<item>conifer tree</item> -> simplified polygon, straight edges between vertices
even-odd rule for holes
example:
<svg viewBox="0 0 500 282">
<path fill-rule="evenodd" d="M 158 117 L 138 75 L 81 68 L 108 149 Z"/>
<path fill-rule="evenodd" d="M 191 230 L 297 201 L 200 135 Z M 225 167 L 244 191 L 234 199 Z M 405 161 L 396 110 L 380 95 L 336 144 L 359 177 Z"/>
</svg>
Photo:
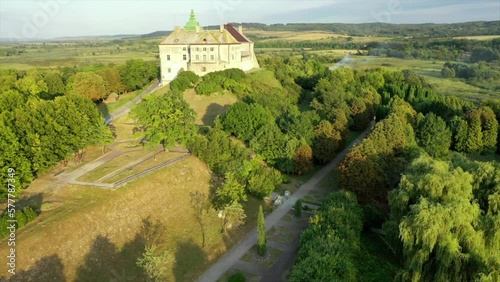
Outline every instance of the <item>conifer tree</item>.
<svg viewBox="0 0 500 282">
<path fill-rule="evenodd" d="M 265 225 L 265 221 L 262 206 L 259 207 L 258 220 L 258 254 L 261 256 L 265 256 L 267 252 L 267 243 Z"/>
</svg>

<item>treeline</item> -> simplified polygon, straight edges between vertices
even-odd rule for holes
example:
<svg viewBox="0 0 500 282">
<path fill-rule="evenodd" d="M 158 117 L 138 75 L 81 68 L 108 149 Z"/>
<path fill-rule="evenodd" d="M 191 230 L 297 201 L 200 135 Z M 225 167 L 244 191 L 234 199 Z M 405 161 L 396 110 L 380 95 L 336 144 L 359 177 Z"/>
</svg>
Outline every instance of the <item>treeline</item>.
<svg viewBox="0 0 500 282">
<path fill-rule="evenodd" d="M 94 103 L 86 98 L 70 94 L 58 97 L 53 100 L 43 100 L 36 96 L 22 94 L 12 89 L 0 93 L 0 140 L 2 151 L 0 158 L 1 171 L 5 171 L 9 168 L 16 169 L 16 196 L 39 174 L 62 160 L 66 163 L 72 158 L 78 163 L 82 160 L 88 146 L 97 145 L 102 145 L 113 140 L 111 133 L 104 124 L 104 120 L 98 111 Z M 7 192 L 7 185 L 2 185 L 0 192 L 0 198 L 5 199 Z M 7 174 L 5 173 L 0 176 L 0 183 L 7 183 Z"/>
<path fill-rule="evenodd" d="M 400 39 L 387 42 L 371 42 L 367 43 L 365 48 L 369 50 L 369 55 L 393 57 L 404 59 L 424 59 L 451 60 L 455 61 L 460 60 L 471 62 L 475 62 L 484 61 L 488 62 L 500 59 L 500 51 L 499 47 L 500 39 L 484 40 L 456 39 Z"/>
<path fill-rule="evenodd" d="M 8 70 L 4 69 L 0 70 L 0 140 L 3 153 L 0 156 L 0 169 L 5 170 L 13 167 L 16 171 L 17 194 L 39 174 L 62 160 L 66 165 L 71 158 L 77 163 L 83 160 L 87 146 L 102 145 L 113 140 L 112 134 L 104 124 L 104 120 L 93 102 L 100 101 L 112 92 L 121 93 L 138 89 L 157 77 L 157 67 L 141 60 L 129 60 L 125 65 L 117 66 L 96 65 L 90 69 L 77 68 L 39 69 L 24 71 Z M 0 191 L 0 198 L 4 199 L 7 192 L 6 185 Z M 6 173 L 0 177 L 1 183 L 6 183 Z"/>
<path fill-rule="evenodd" d="M 334 49 L 356 49 L 363 50 L 367 48 L 365 43 L 352 42 L 345 40 L 332 39 L 331 42 L 304 41 L 295 42 L 293 41 L 270 41 L 264 42 L 260 41 L 256 38 L 252 38 L 255 42 L 255 48 L 284 48 L 307 49 L 321 50 Z"/>
<path fill-rule="evenodd" d="M 246 28 L 250 28 L 269 31 L 308 31 L 319 30 L 330 31 L 341 34 L 345 34 L 355 36 L 376 36 L 427 37 L 451 37 L 464 36 L 487 35 L 500 34 L 500 21 L 479 21 L 477 22 L 471 22 L 447 24 L 433 24 L 429 23 L 423 24 L 401 24 L 379 23 L 346 24 L 344 23 L 295 23 L 279 24 L 241 23 Z M 217 29 L 219 26 L 210 26 L 209 28 Z M 236 26 L 240 23 L 232 23 Z"/>
<path fill-rule="evenodd" d="M 54 99 L 55 97 L 67 94 L 74 94 L 82 96 L 94 101 L 100 101 L 106 98 L 111 93 L 121 94 L 127 91 L 133 91 L 139 89 L 158 77 L 158 69 L 155 64 L 138 59 L 127 60 L 126 65 L 114 65 L 106 66 L 101 64 L 86 68 L 68 67 L 64 67 L 56 69 L 36 69 L 25 71 L 20 71 L 8 69 L 0 69 L 0 90 L 5 91 L 13 89 L 24 95 L 36 96 L 46 100 Z"/>
<path fill-rule="evenodd" d="M 500 68 L 496 62 L 488 63 L 483 62 L 471 64 L 459 63 L 448 62 L 444 64 L 441 74 L 443 78 L 455 78 L 453 77 L 464 79 L 467 83 L 483 88 L 493 90 L 500 90 L 500 86 L 499 84 L 500 78 Z"/>
</svg>

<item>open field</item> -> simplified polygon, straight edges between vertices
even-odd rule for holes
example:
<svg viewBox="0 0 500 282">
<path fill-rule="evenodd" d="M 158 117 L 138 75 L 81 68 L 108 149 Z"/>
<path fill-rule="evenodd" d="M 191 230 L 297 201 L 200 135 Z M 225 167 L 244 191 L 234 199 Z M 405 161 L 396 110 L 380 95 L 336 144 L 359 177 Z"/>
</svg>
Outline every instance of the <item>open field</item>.
<svg viewBox="0 0 500 282">
<path fill-rule="evenodd" d="M 288 31 L 271 31 L 257 30 L 247 29 L 249 30 L 244 30 L 244 34 L 257 38 L 257 41 L 261 42 L 284 41 L 290 42 L 305 41 L 309 41 L 328 42 L 334 40 L 334 39 L 349 40 L 352 42 L 364 42 L 383 41 L 390 40 L 390 37 L 352 36 L 325 31 L 308 31 L 304 32 Z"/>
<path fill-rule="evenodd" d="M 470 36 L 456 37 L 453 38 L 457 39 L 462 39 L 479 40 L 490 40 L 500 38 L 500 35 L 484 35 L 480 36 Z"/>
<path fill-rule="evenodd" d="M 7 56 L 0 56 L 0 65 L 4 68 L 13 68 L 23 70 L 34 68 L 46 68 L 82 66 L 90 66 L 97 63 L 102 64 L 122 64 L 126 61 L 132 58 L 150 61 L 157 60 L 158 53 L 157 42 L 148 42 L 144 40 L 136 39 L 138 40 L 118 40 L 116 44 L 112 41 L 105 40 L 101 41 L 92 41 L 84 40 L 72 42 L 58 42 L 11 44 L 0 44 L 0 52 L 10 50 L 20 51 L 20 53 Z"/>
</svg>

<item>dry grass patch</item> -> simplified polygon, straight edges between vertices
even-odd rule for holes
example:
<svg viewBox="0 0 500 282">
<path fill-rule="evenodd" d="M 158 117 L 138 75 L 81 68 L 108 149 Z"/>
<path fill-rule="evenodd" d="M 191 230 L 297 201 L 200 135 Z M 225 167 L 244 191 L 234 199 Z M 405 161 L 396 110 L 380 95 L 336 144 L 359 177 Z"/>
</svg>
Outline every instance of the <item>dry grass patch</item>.
<svg viewBox="0 0 500 282">
<path fill-rule="evenodd" d="M 115 191 L 81 186 L 67 186 L 59 194 L 44 199 L 51 202 L 56 200 L 65 204 L 42 213 L 39 218 L 18 232 L 15 243 L 18 247 L 17 262 L 18 281 L 34 281 L 40 278 L 42 272 L 45 280 L 70 281 L 109 281 L 113 279 L 120 281 L 124 276 L 141 282 L 146 278 L 134 262 L 143 250 L 145 242 L 144 235 L 141 228 L 147 220 L 160 223 L 163 228 L 160 236 L 162 247 L 170 252 L 175 259 L 168 269 L 168 275 L 171 281 L 193 281 L 197 276 L 255 225 L 255 216 L 259 201 L 250 199 L 244 206 L 252 208 L 247 211 L 248 223 L 241 228 L 231 231 L 228 236 L 223 236 L 220 231 L 220 221 L 215 214 L 205 220 L 205 247 L 202 249 L 202 231 L 194 216 L 190 201 L 190 192 L 197 191 L 208 195 L 210 188 L 211 173 L 203 163 L 194 157 L 189 157 L 175 164 L 129 184 Z M 0 253 L 6 254 L 8 247 L 5 240 L 0 245 Z M 0 263 L 6 265 L 6 256 L 2 256 Z"/>
<path fill-rule="evenodd" d="M 77 179 L 77 181 L 89 182 L 93 182 L 108 174 L 129 164 L 155 152 L 150 150 L 144 150 L 140 149 L 136 151 L 123 152 L 123 154 L 101 165 L 95 169 L 85 174 Z"/>
<path fill-rule="evenodd" d="M 219 94 L 207 96 L 201 95 L 197 95 L 193 89 L 189 89 L 184 92 L 184 98 L 190 105 L 195 111 L 197 115 L 195 122 L 196 126 L 197 125 L 213 126 L 216 116 L 226 112 L 228 108 L 228 106 L 238 101 L 238 99 L 233 95 L 229 93 Z"/>
<path fill-rule="evenodd" d="M 138 164 L 128 168 L 112 177 L 105 180 L 104 183 L 113 183 L 117 181 L 146 170 L 147 169 L 154 167 L 161 164 L 166 161 L 171 160 L 184 154 L 183 153 L 173 152 L 160 152 Z"/>
</svg>

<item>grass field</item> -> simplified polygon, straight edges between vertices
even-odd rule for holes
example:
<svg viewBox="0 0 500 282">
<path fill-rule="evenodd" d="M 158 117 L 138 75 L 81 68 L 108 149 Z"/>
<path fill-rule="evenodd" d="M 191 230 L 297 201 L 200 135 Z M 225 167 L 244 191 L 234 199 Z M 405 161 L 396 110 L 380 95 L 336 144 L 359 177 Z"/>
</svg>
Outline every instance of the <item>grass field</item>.
<svg viewBox="0 0 500 282">
<path fill-rule="evenodd" d="M 388 37 L 352 36 L 325 31 L 309 31 L 305 32 L 289 31 L 273 31 L 253 30 L 249 29 L 244 31 L 244 34 L 256 37 L 259 42 L 285 41 L 289 42 L 304 41 L 309 41 L 326 42 L 331 41 L 335 39 L 339 40 L 349 40 L 352 42 L 361 42 L 384 41 L 392 39 Z"/>
<path fill-rule="evenodd" d="M 213 94 L 209 96 L 199 95 L 195 93 L 194 89 L 189 89 L 184 92 L 184 99 L 189 103 L 191 108 L 194 109 L 197 114 L 195 122 L 196 125 L 213 126 L 216 116 L 226 112 L 228 108 L 228 106 L 238 101 L 238 100 L 234 95 L 230 93 L 220 94 Z"/>
<path fill-rule="evenodd" d="M 480 36 L 470 36 L 456 37 L 453 38 L 457 39 L 461 39 L 478 40 L 490 40 L 500 38 L 500 35 L 484 35 Z"/>
<path fill-rule="evenodd" d="M 105 40 L 86 40 L 57 42 L 35 43 L 9 44 L 0 44 L 0 51 L 13 50 L 22 50 L 22 53 L 8 56 L 0 56 L 0 65 L 4 68 L 13 68 L 23 70 L 34 68 L 46 68 L 82 66 L 90 66 L 97 63 L 104 64 L 122 64 L 131 58 L 149 61 L 158 60 L 158 44 L 160 40 L 155 41 L 137 40 L 123 40 L 114 44 L 113 41 Z"/>
</svg>

